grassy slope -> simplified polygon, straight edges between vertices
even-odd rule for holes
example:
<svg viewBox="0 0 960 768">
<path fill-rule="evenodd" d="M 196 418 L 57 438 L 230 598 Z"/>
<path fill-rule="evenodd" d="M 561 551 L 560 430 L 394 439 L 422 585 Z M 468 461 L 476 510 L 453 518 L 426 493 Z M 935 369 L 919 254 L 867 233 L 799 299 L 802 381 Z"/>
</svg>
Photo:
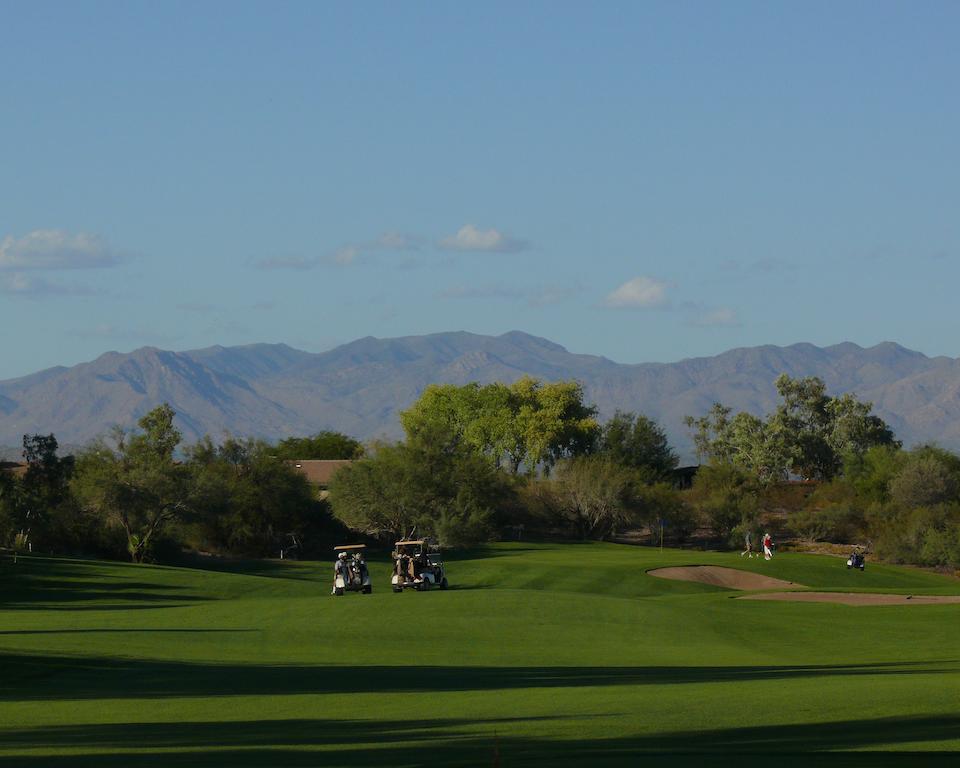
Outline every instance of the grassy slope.
<svg viewBox="0 0 960 768">
<path fill-rule="evenodd" d="M 653 550 L 612 545 L 514 545 L 502 545 L 447 562 L 454 590 L 425 594 L 388 592 L 388 565 L 374 564 L 375 594 L 329 597 L 328 564 L 250 563 L 236 573 L 33 558 L 0 565 L 0 763 L 78 765 L 492 765 L 496 749 L 501 764 L 635 764 L 635 754 L 690 753 L 671 762 L 710 764 L 700 753 L 743 753 L 737 761 L 791 763 L 810 750 L 836 750 L 833 760 L 873 766 L 885 758 L 849 750 L 925 750 L 927 763 L 960 750 L 960 606 L 857 607 L 741 601 L 719 588 L 652 578 L 645 570 L 665 565 L 705 563 L 741 567 L 822 589 L 948 594 L 960 592 L 960 583 L 926 572 L 868 564 L 866 573 L 848 571 L 838 558 L 783 554 L 769 563 L 728 554 Z"/>
</svg>

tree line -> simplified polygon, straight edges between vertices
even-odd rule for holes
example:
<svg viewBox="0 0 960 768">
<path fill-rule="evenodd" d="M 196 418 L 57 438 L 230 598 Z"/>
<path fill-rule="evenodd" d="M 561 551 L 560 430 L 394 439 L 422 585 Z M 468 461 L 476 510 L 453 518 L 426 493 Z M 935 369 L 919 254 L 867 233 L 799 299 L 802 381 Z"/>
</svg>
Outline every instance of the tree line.
<svg viewBox="0 0 960 768">
<path fill-rule="evenodd" d="M 115 429 L 108 438 L 98 439 L 73 456 L 59 457 L 55 435 L 30 435 L 23 438 L 26 471 L 19 477 L 0 471 L 0 541 L 24 549 L 127 558 L 135 562 L 173 556 L 184 549 L 252 557 L 276 556 L 281 549 L 300 550 L 301 555 L 321 556 L 321 549 L 344 532 L 332 515 L 327 504 L 288 460 L 295 458 L 354 458 L 362 454 L 362 444 L 346 436 L 326 431 L 309 438 L 290 438 L 274 445 L 261 440 L 229 438 L 216 445 L 208 436 L 193 445 L 181 446 L 182 435 L 174 424 L 174 410 L 166 403 L 145 414 L 134 431 Z"/>
<path fill-rule="evenodd" d="M 127 557 L 135 561 L 163 558 L 182 549 L 257 557 L 293 550 L 304 556 L 324 556 L 329 544 L 359 535 L 386 543 L 414 532 L 436 538 L 446 546 L 467 546 L 502 537 L 527 535 L 602 540 L 627 530 L 665 531 L 670 542 L 683 543 L 695 532 L 709 531 L 715 541 L 737 544 L 747 530 L 756 530 L 763 510 L 776 505 L 786 479 L 809 479 L 817 488 L 787 523 L 807 538 L 867 542 L 886 559 L 957 567 L 960 563 L 960 458 L 931 445 L 905 451 L 888 426 L 854 395 L 828 396 L 822 379 L 779 377 L 775 382 L 781 402 L 764 418 L 716 404 L 705 414 L 687 419 L 701 463 L 691 489 L 678 488 L 677 455 L 659 424 L 643 414 L 619 411 L 602 423 L 577 382 L 545 382 L 528 376 L 510 384 L 432 385 L 400 416 L 405 438 L 395 442 L 376 441 L 366 445 L 334 431 L 272 443 L 249 439 L 203 440 L 184 447 L 168 404 L 152 410 L 130 431 L 117 430 L 72 456 L 59 457 L 54 435 L 24 436 L 26 471 L 20 478 L 0 472 L 0 541 L 56 551 Z M 328 495 L 318 495 L 290 459 L 345 458 L 354 460 L 333 477 Z"/>
</svg>

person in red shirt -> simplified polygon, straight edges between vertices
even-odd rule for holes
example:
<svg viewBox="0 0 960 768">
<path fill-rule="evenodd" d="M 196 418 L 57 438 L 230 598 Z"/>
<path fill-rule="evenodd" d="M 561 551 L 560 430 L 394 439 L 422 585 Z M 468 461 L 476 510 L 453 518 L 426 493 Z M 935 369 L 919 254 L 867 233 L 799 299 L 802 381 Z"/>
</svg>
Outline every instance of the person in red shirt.
<svg viewBox="0 0 960 768">
<path fill-rule="evenodd" d="M 770 560 L 772 557 L 772 550 L 773 544 L 772 539 L 769 533 L 765 533 L 762 541 L 764 556 L 764 560 Z"/>
</svg>

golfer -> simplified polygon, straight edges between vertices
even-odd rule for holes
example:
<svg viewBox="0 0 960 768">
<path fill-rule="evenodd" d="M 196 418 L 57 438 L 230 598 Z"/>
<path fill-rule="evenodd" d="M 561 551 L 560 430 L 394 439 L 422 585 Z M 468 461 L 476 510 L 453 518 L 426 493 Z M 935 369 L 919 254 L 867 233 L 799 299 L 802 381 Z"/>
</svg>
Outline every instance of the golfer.
<svg viewBox="0 0 960 768">
<path fill-rule="evenodd" d="M 745 533 L 745 550 L 741 553 L 741 557 L 745 555 L 749 558 L 755 557 L 752 551 L 752 546 L 751 533 L 749 529 Z"/>
<path fill-rule="evenodd" d="M 772 550 L 773 544 L 772 539 L 769 533 L 765 533 L 762 541 L 764 557 L 765 560 L 770 560 L 772 557 Z"/>
</svg>

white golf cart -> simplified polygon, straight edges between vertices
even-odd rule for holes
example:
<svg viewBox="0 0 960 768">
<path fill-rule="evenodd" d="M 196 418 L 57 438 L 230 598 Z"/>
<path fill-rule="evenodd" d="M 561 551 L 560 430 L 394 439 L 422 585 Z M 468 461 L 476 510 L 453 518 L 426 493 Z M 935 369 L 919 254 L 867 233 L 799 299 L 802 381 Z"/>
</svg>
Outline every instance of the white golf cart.
<svg viewBox="0 0 960 768">
<path fill-rule="evenodd" d="M 345 591 L 358 591 L 364 594 L 370 594 L 373 590 L 368 568 L 364 558 L 365 544 L 337 546 L 333 549 L 337 554 L 337 559 L 334 565 L 334 578 L 333 595 L 342 596 Z"/>
<path fill-rule="evenodd" d="M 393 591 L 398 594 L 406 588 L 413 588 L 421 592 L 436 587 L 447 590 L 448 584 L 443 561 L 440 559 L 439 548 L 425 539 L 418 540 L 405 540 L 396 542 L 393 554 L 394 564 L 394 571 L 391 582 Z"/>
</svg>

